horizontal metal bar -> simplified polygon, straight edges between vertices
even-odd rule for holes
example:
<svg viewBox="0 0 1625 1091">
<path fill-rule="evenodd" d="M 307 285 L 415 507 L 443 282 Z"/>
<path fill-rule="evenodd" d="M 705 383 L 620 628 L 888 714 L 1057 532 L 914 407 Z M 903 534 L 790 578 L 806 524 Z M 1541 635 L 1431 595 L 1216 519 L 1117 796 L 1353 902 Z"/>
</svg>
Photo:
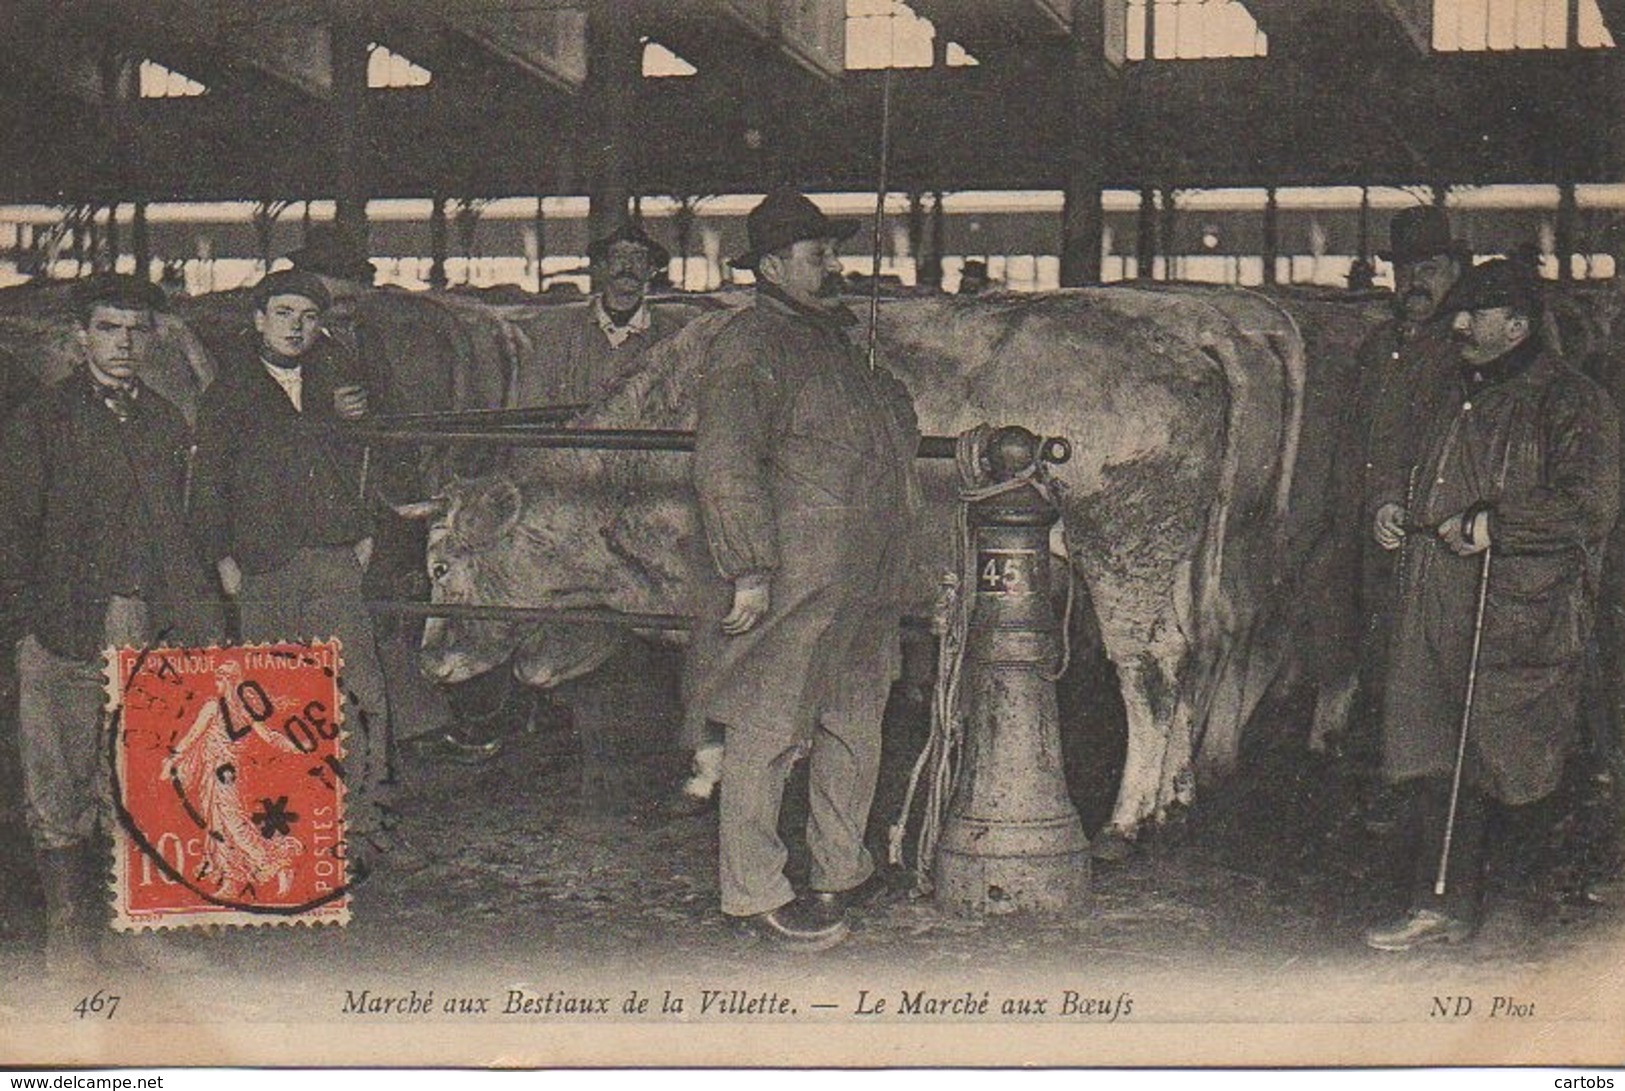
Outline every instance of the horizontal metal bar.
<svg viewBox="0 0 1625 1091">
<path fill-rule="evenodd" d="M 584 403 L 519 408 L 456 410 L 381 415 L 370 419 L 370 424 L 378 429 L 476 428 L 558 424 L 574 419 L 590 407 Z"/>
<path fill-rule="evenodd" d="M 691 452 L 695 445 L 695 433 L 687 430 L 645 429 L 498 428 L 453 426 L 446 428 L 414 427 L 385 429 L 373 427 L 345 431 L 356 441 L 377 444 L 429 445 L 437 444 L 495 447 L 526 447 L 556 449 Z M 916 451 L 916 458 L 951 459 L 956 456 L 957 436 L 923 436 Z"/>
<path fill-rule="evenodd" d="M 368 609 L 375 614 L 422 618 L 438 617 L 472 620 L 578 624 L 609 624 L 627 628 L 673 631 L 688 631 L 695 627 L 697 619 L 690 615 L 659 613 L 624 612 L 605 608 L 561 608 L 439 603 L 392 600 L 377 600 L 367 602 Z M 901 621 L 903 628 L 929 630 L 930 618 L 906 615 Z"/>
<path fill-rule="evenodd" d="M 678 614 L 622 612 L 605 608 L 555 608 L 381 600 L 367 602 L 368 609 L 375 613 L 411 617 L 436 617 L 475 620 L 544 622 L 568 624 L 611 624 L 624 627 L 682 631 L 692 629 L 696 621 L 692 616 Z"/>
</svg>

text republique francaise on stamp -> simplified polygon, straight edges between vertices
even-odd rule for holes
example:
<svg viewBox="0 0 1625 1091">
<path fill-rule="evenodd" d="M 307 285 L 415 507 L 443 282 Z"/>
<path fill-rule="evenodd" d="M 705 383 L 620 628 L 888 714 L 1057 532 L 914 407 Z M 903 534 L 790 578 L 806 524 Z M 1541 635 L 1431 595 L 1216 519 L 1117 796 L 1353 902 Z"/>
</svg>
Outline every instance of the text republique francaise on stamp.
<svg viewBox="0 0 1625 1091">
<path fill-rule="evenodd" d="M 229 924 L 345 923 L 350 915 L 345 844 L 345 725 L 340 696 L 341 647 L 334 641 L 198 648 L 109 648 L 108 740 L 115 822 L 114 852 L 115 926 L 123 930 Z"/>
</svg>

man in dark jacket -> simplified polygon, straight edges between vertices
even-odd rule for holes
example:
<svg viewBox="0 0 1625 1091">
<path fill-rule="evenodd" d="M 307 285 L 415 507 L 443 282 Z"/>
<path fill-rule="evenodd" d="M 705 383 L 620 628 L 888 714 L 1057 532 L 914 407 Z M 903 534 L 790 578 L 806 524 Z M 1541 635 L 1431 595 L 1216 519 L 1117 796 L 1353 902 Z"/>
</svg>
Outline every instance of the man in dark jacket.
<svg viewBox="0 0 1625 1091">
<path fill-rule="evenodd" d="M 369 410 L 367 387 L 357 380 L 353 359 L 322 330 L 322 315 L 331 300 L 321 281 L 308 272 L 295 270 L 268 274 L 254 290 L 254 329 L 246 331 L 236 357 L 222 360 L 219 377 L 205 394 L 199 416 L 194 521 L 208 557 L 215 563 L 223 591 L 239 605 L 244 641 L 269 642 L 338 637 L 342 645 L 341 684 L 345 699 L 346 755 L 346 838 L 353 879 L 371 868 L 376 852 L 386 847 L 379 790 L 384 773 L 388 703 L 371 620 L 362 593 L 363 571 L 371 556 L 371 529 L 363 491 L 364 451 L 337 433 L 340 421 L 361 419 Z"/>
<path fill-rule="evenodd" d="M 1497 259 L 1467 272 L 1446 301 L 1460 355 L 1449 396 L 1438 406 L 1420 438 L 1409 497 L 1394 483 L 1375 511 L 1374 536 L 1383 549 L 1397 552 L 1404 596 L 1396 620 L 1384 703 L 1383 756 L 1385 778 L 1409 789 L 1416 866 L 1407 916 L 1365 933 L 1369 946 L 1390 951 L 1467 938 L 1476 924 L 1491 803 L 1520 809 L 1553 793 L 1576 732 L 1580 689 L 1602 550 L 1619 505 L 1619 428 L 1614 408 L 1604 392 L 1545 347 L 1539 283 L 1508 261 Z"/>
<path fill-rule="evenodd" d="M 875 887 L 874 864 L 862 841 L 878 775 L 881 719 L 891 681 L 897 676 L 906 522 L 918 499 L 911 466 L 919 434 L 909 393 L 887 371 L 870 368 L 847 337 L 855 318 L 839 303 L 836 246 L 855 226 L 829 221 L 805 196 L 784 189 L 767 197 L 746 220 L 751 251 L 735 263 L 758 276 L 757 297 L 714 340 L 699 400 L 694 478 L 711 555 L 728 588 L 697 632 L 690 654 L 689 720 L 724 725 L 720 821 L 721 909 L 767 939 L 813 950 L 846 938 L 845 909 Z M 793 763 L 808 757 L 810 894 L 799 900 L 783 872 L 787 853 L 777 831 L 783 790 Z"/>
<path fill-rule="evenodd" d="M 109 811 L 102 724 L 104 696 L 103 649 L 116 645 L 200 645 L 223 636 L 217 595 L 185 527 L 185 490 L 191 441 L 184 417 L 140 380 L 163 294 L 151 283 L 123 276 L 91 280 L 77 299 L 86 366 L 29 401 L 7 421 L 1 442 L 6 473 L 0 480 L 0 588 L 9 633 L 23 634 L 16 651 L 20 686 L 19 741 L 27 816 L 47 905 L 47 964 L 54 972 L 86 969 L 96 933 L 104 929 L 105 861 L 97 861 L 96 836 Z"/>
<path fill-rule="evenodd" d="M 1417 443 L 1439 400 L 1452 384 L 1458 351 L 1450 338 L 1450 315 L 1441 313 L 1441 304 L 1462 273 L 1466 255 L 1452 236 L 1444 210 L 1422 206 L 1399 211 L 1390 225 L 1391 248 L 1378 256 L 1394 265 L 1395 317 L 1373 332 L 1358 348 L 1358 391 L 1346 433 L 1348 441 L 1337 457 L 1334 510 L 1347 516 L 1337 540 L 1340 558 L 1333 570 L 1356 573 L 1355 610 L 1333 607 L 1315 612 L 1323 631 L 1316 645 L 1327 653 L 1321 665 L 1328 678 L 1357 678 L 1343 748 L 1367 782 L 1375 778 L 1378 761 L 1383 682 L 1396 602 L 1395 555 L 1375 545 L 1369 530 L 1378 504 L 1392 494 L 1404 494 Z M 1390 818 L 1380 793 L 1373 794 L 1368 820 Z"/>
</svg>

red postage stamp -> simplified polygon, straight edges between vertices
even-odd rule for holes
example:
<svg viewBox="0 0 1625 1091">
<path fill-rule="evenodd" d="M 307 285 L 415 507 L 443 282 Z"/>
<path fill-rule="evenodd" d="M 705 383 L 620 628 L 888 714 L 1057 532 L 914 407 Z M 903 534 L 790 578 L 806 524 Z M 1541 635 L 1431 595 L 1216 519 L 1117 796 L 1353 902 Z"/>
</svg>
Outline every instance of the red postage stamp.
<svg viewBox="0 0 1625 1091">
<path fill-rule="evenodd" d="M 339 689 L 340 645 L 335 641 L 226 647 L 121 649 L 109 654 L 110 755 L 114 781 L 116 925 L 121 930 L 222 924 L 251 925 L 348 921 L 349 905 L 345 847 L 345 754 Z"/>
</svg>

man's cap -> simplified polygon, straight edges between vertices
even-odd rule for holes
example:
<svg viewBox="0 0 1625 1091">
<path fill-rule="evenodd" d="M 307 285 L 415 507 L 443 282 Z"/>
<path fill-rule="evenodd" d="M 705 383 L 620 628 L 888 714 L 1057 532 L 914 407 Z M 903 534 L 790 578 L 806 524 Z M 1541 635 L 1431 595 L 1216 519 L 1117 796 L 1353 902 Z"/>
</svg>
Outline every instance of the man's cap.
<svg viewBox="0 0 1625 1091">
<path fill-rule="evenodd" d="M 309 230 L 304 245 L 286 255 L 294 269 L 339 279 L 354 280 L 370 286 L 375 282 L 376 270 L 369 259 L 366 246 L 351 233 L 335 224 L 314 224 Z"/>
<path fill-rule="evenodd" d="M 1526 265 L 1504 258 L 1497 258 L 1471 268 L 1464 273 L 1446 296 L 1440 307 L 1440 313 L 1447 314 L 1504 307 L 1513 308 L 1533 317 L 1540 315 L 1544 294 L 1542 282 Z"/>
<path fill-rule="evenodd" d="M 274 272 L 263 277 L 253 289 L 252 297 L 255 309 L 263 311 L 272 297 L 286 295 L 294 295 L 306 298 L 325 311 L 331 306 L 331 296 L 319 277 L 313 273 L 296 268 Z"/>
<path fill-rule="evenodd" d="M 1384 261 L 1400 265 L 1418 262 L 1441 255 L 1462 258 L 1464 247 L 1452 237 L 1448 216 L 1444 209 L 1433 206 L 1415 206 L 1400 210 L 1390 222 L 1390 248 L 1376 255 Z"/>
<path fill-rule="evenodd" d="M 730 262 L 737 269 L 754 270 L 763 256 L 802 240 L 827 239 L 841 241 L 850 237 L 860 226 L 859 221 L 830 219 L 809 198 L 792 188 L 784 187 L 771 193 L 748 214 L 746 222 L 749 250 Z"/>
<path fill-rule="evenodd" d="M 97 275 L 77 282 L 71 292 L 75 309 L 82 318 L 87 318 L 95 307 L 102 306 L 120 309 L 162 311 L 167 309 L 167 297 L 159 286 L 146 279 L 130 275 L 109 273 Z"/>
<path fill-rule="evenodd" d="M 623 242 L 637 245 L 644 248 L 651 271 L 664 270 L 670 263 L 670 251 L 650 237 L 639 224 L 624 222 L 611 232 L 591 242 L 588 248 L 588 258 L 594 265 L 603 262 L 614 245 Z"/>
</svg>

